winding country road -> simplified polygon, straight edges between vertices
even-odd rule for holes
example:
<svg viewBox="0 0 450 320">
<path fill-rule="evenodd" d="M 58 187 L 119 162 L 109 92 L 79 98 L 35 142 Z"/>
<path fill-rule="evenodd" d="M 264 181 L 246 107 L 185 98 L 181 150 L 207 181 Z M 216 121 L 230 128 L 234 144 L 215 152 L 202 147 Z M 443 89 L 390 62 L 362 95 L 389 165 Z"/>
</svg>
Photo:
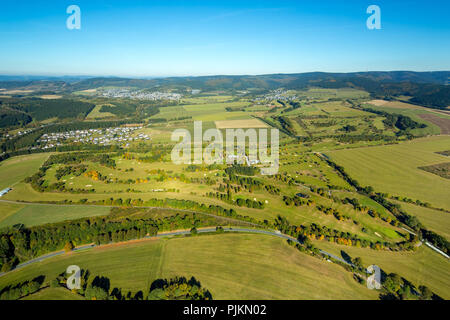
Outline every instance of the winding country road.
<svg viewBox="0 0 450 320">
<path fill-rule="evenodd" d="M 224 232 L 238 232 L 245 233 L 262 234 L 271 236 L 275 236 L 283 239 L 290 240 L 298 244 L 302 244 L 298 240 L 290 236 L 276 232 L 258 229 L 241 228 L 223 227 Z M 6 272 L 1 272 L 0 277 L 8 273 L 13 271 L 30 265 L 35 263 L 40 262 L 53 257 L 62 255 L 66 252 L 62 250 L 41 256 L 28 261 L 22 263 L 18 265 L 10 271 Z M 155 238 L 170 237 L 184 235 L 189 235 L 191 231 L 176 231 L 172 232 L 168 232 L 157 234 Z M 352 265 L 343 259 L 339 257 L 321 250 L 320 249 L 320 253 L 321 253 L 348 265 Z M 88 244 L 73 249 L 74 252 L 93 248 L 98 246 L 94 244 Z M 199 233 L 205 233 L 216 232 L 216 228 L 204 228 L 197 231 Z M 153 237 L 148 236 L 143 239 L 149 239 Z"/>
</svg>

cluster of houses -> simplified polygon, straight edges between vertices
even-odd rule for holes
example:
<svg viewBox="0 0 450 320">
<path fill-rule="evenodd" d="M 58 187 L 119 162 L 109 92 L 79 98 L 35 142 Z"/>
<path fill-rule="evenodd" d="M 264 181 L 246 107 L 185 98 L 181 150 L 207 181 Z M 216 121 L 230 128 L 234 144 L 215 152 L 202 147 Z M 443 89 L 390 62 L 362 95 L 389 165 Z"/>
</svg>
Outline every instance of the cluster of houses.
<svg viewBox="0 0 450 320">
<path fill-rule="evenodd" d="M 136 127 L 120 127 L 100 129 L 77 130 L 60 133 L 53 133 L 45 134 L 37 141 L 41 144 L 41 149 L 47 149 L 62 145 L 66 143 L 80 143 L 101 145 L 124 144 L 128 146 L 130 142 L 145 141 L 150 139 L 149 135 L 142 133 L 135 134 L 135 130 L 142 129 L 142 125 Z"/>
<path fill-rule="evenodd" d="M 182 95 L 177 93 L 163 92 L 157 92 L 135 91 L 127 89 L 120 89 L 114 88 L 112 89 L 107 89 L 102 92 L 102 96 L 110 98 L 128 98 L 142 100 L 164 100 L 177 101 L 181 99 Z"/>
<path fill-rule="evenodd" d="M 299 99 L 299 96 L 292 94 L 285 90 L 281 89 L 276 89 L 265 95 L 261 97 L 258 97 L 253 100 L 256 102 L 268 101 L 272 101 L 276 100 L 288 102 L 293 101 Z"/>
<path fill-rule="evenodd" d="M 9 133 L 4 135 L 3 138 L 6 139 L 12 139 L 16 137 L 22 136 L 30 133 L 34 130 L 30 129 L 26 129 L 28 130 L 20 131 L 19 131 L 15 134 L 9 134 Z"/>
<path fill-rule="evenodd" d="M 260 163 L 261 162 L 257 159 L 250 159 L 247 155 L 243 154 L 245 155 L 227 155 L 227 163 L 231 162 L 236 163 L 245 162 L 247 165 L 248 166 L 256 165 Z"/>
</svg>

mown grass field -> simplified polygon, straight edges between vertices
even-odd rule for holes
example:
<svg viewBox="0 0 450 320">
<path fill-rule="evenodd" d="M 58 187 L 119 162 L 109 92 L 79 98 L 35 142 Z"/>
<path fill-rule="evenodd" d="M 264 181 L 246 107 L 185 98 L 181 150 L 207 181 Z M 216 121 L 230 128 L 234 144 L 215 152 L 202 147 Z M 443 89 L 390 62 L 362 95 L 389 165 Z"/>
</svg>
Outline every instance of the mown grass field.
<svg viewBox="0 0 450 320">
<path fill-rule="evenodd" d="M 425 225 L 425 227 L 443 236 L 447 239 L 450 239 L 450 213 L 423 207 L 399 201 L 393 201 L 399 204 L 406 212 L 413 215 L 417 217 L 421 223 Z"/>
<path fill-rule="evenodd" d="M 247 120 L 231 120 L 219 121 L 215 121 L 215 124 L 218 129 L 237 128 L 243 128 L 241 129 L 250 128 L 268 128 L 267 124 L 257 119 L 249 119 Z"/>
<path fill-rule="evenodd" d="M 352 258 L 361 257 L 364 265 L 369 265 L 374 264 L 378 266 L 387 273 L 396 273 L 405 278 L 417 286 L 422 285 L 426 285 L 433 291 L 445 299 L 450 299 L 450 262 L 444 257 L 424 245 L 420 247 L 414 252 L 400 252 L 380 251 L 339 245 L 315 241 L 315 244 L 320 248 L 341 257 L 341 249 Z"/>
<path fill-rule="evenodd" d="M 14 157 L 1 162 L 0 165 L 0 191 L 8 187 L 11 187 L 25 178 L 35 173 L 46 159 L 49 157 L 49 153 L 40 153 L 36 154 L 28 155 Z"/>
<path fill-rule="evenodd" d="M 434 152 L 448 150 L 450 143 L 450 137 L 443 136 L 439 137 L 432 137 L 419 139 L 394 145 L 332 151 L 326 153 L 332 160 L 345 168 L 346 172 L 363 186 L 373 186 L 376 191 L 389 193 L 393 195 L 398 195 L 429 202 L 436 207 L 450 208 L 450 199 L 449 195 L 450 185 L 449 180 L 421 170 L 417 167 L 446 162 L 449 158 Z"/>
<path fill-rule="evenodd" d="M 10 216 L 14 214 L 25 206 L 25 205 L 13 203 L 4 202 L 0 202 L 0 226 L 1 226 L 4 220 L 9 218 Z"/>
<path fill-rule="evenodd" d="M 450 114 L 444 114 L 443 112 L 434 110 L 427 108 L 406 103 L 397 101 L 372 100 L 368 102 L 365 106 L 373 109 L 391 113 L 401 114 L 409 117 L 415 121 L 419 123 L 423 123 L 428 126 L 425 128 L 419 128 L 411 130 L 411 133 L 417 135 L 436 135 L 441 133 L 441 130 L 439 126 L 435 124 L 420 117 L 420 115 L 429 115 L 450 120 Z"/>
<path fill-rule="evenodd" d="M 20 223 L 28 227 L 49 223 L 53 223 L 68 220 L 72 220 L 87 217 L 105 215 L 109 214 L 110 208 L 106 207 L 82 206 L 45 205 L 37 204 L 25 204 L 27 205 L 4 203 L 0 203 L 0 228 L 11 226 Z M 15 208 L 5 218 L 1 218 L 3 209 L 7 212 L 8 208 Z"/>
<path fill-rule="evenodd" d="M 31 295 L 25 297 L 21 300 L 86 300 L 81 295 L 75 294 L 65 288 L 50 288 L 50 287 L 41 290 Z"/>
<path fill-rule="evenodd" d="M 338 98 L 354 98 L 352 99 L 361 98 L 365 98 L 369 97 L 369 93 L 365 91 L 349 88 L 328 89 L 322 88 L 312 88 L 300 92 L 310 98 L 315 99 L 327 99 L 331 97 Z"/>
<path fill-rule="evenodd" d="M 99 119 L 111 117 L 115 117 L 117 116 L 109 112 L 102 112 L 100 111 L 103 106 L 105 105 L 109 106 L 113 106 L 115 105 L 107 104 L 99 104 L 101 105 L 96 105 L 92 111 L 88 114 L 86 118 L 89 119 Z"/>
<path fill-rule="evenodd" d="M 248 234 L 224 234 L 164 240 L 154 240 L 96 248 L 86 251 L 52 258 L 10 273 L 0 278 L 0 287 L 19 282 L 41 275 L 45 275 L 45 282 L 49 282 L 70 265 L 74 264 L 89 269 L 92 275 L 102 275 L 111 279 L 111 288 L 117 287 L 122 288 L 122 292 L 142 292 L 147 293 L 152 282 L 157 279 L 177 276 L 194 277 L 212 293 L 213 299 L 377 299 L 378 294 L 355 281 L 350 273 L 339 266 L 301 253 L 284 241 L 274 237 Z"/>
<path fill-rule="evenodd" d="M 239 111 L 227 112 L 226 107 L 237 109 L 244 108 L 250 105 L 250 102 L 243 101 L 223 102 L 227 100 L 227 99 L 210 100 L 201 98 L 194 98 L 193 101 L 197 104 L 190 104 L 175 106 L 161 108 L 159 113 L 151 117 L 151 119 L 160 119 L 173 120 L 190 117 L 194 120 L 199 121 L 214 121 L 229 120 L 252 119 L 249 112 Z M 191 98 L 186 101 L 192 100 Z"/>
</svg>

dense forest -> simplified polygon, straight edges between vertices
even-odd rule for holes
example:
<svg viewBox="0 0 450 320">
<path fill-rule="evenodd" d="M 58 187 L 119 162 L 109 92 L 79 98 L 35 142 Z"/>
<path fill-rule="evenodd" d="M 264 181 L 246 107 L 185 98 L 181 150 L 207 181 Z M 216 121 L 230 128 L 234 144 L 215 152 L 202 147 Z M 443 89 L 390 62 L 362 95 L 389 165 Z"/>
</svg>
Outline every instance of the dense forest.
<svg viewBox="0 0 450 320">
<path fill-rule="evenodd" d="M 32 117 L 24 112 L 20 112 L 6 108 L 1 107 L 1 100 L 0 103 L 0 128 L 3 128 L 15 126 L 23 126 L 31 122 L 32 121 Z"/>
<path fill-rule="evenodd" d="M 76 100 L 62 99 L 57 99 L 53 100 L 49 99 L 27 98 L 20 99 L 16 98 L 9 98 L 5 99 L 2 99 L 2 105 L 18 112 L 27 114 L 35 120 L 40 121 L 53 118 L 64 119 L 77 119 L 84 119 L 95 106 L 94 104 L 89 103 Z"/>
</svg>

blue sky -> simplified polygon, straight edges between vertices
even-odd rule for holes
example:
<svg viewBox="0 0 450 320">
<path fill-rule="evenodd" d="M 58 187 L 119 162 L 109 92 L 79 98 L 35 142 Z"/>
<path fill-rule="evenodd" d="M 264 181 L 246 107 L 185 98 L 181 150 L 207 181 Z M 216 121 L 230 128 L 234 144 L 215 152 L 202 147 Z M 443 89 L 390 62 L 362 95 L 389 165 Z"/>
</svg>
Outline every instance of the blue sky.
<svg viewBox="0 0 450 320">
<path fill-rule="evenodd" d="M 450 1 L 386 1 L 364 0 L 344 1 L 333 0 L 315 1 L 246 1 L 195 1 L 149 0 L 99 1 L 95 0 L 11 1 L 2 0 L 0 4 L 0 74 L 61 75 L 169 76 L 190 75 L 287 73 L 318 71 L 341 72 L 383 70 L 413 70 L 417 71 L 450 70 Z M 81 8 L 81 30 L 67 30 L 66 25 L 66 8 L 74 3 Z M 367 6 L 377 4 L 381 9 L 382 30 L 366 29 Z"/>
</svg>

